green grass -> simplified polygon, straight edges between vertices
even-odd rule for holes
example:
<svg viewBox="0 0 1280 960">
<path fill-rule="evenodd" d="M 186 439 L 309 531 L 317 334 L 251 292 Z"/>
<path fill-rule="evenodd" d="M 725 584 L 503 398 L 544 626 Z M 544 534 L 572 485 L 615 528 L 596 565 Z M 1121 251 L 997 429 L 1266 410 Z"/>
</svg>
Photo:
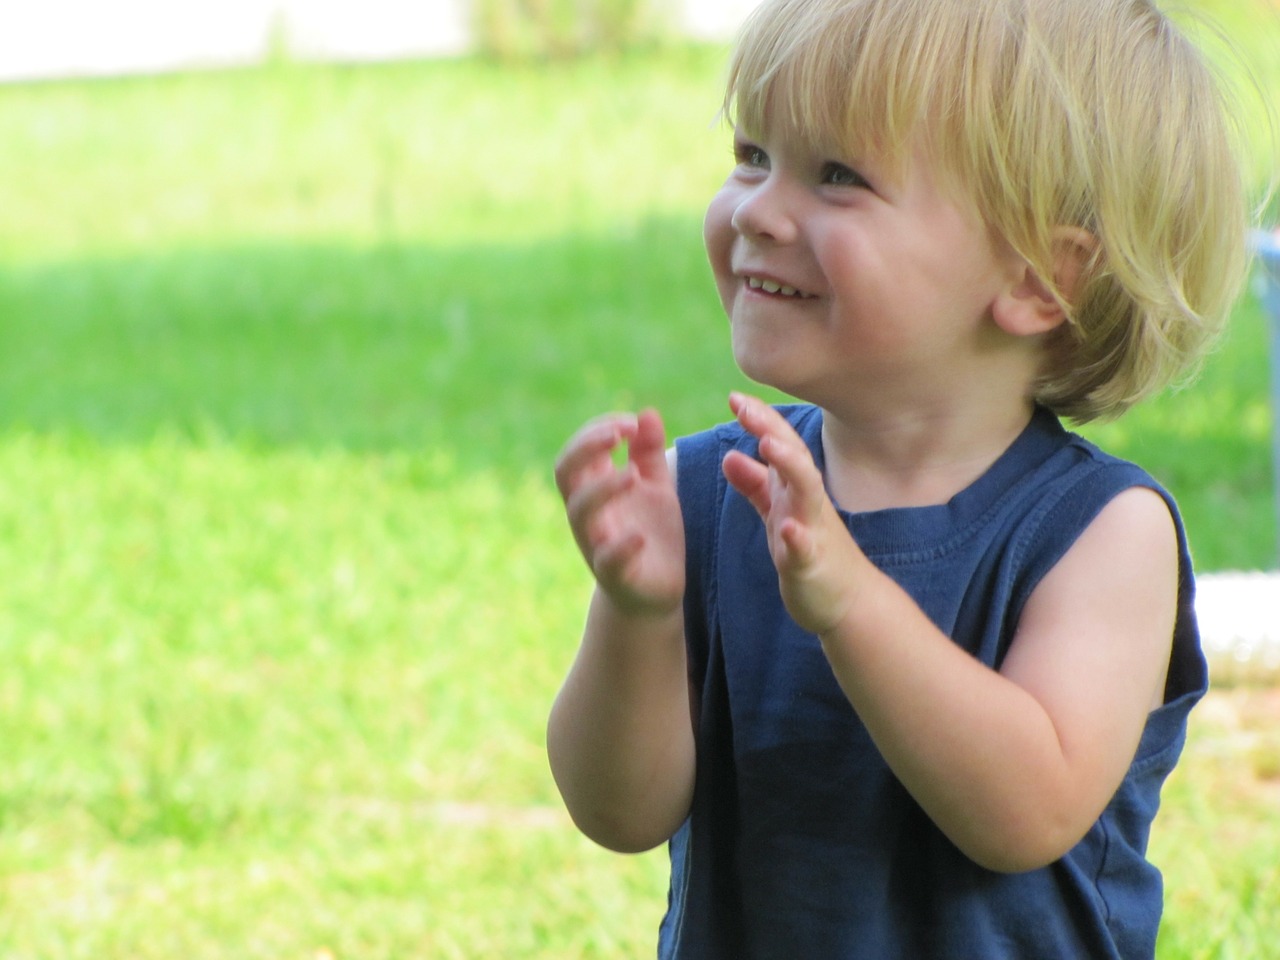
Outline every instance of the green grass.
<svg viewBox="0 0 1280 960">
<path fill-rule="evenodd" d="M 459 468 L 436 456 L 254 451 L 164 438 L 124 446 L 31 435 L 0 446 L 3 609 L 0 630 L 7 669 L 0 690 L 7 759 L 0 773 L 0 946 L 4 956 L 272 957 L 330 948 L 339 956 L 607 956 L 609 937 L 643 932 L 631 910 L 638 884 L 658 903 L 652 866 L 613 870 L 557 815 L 537 732 L 578 622 L 576 604 L 543 602 L 545 597 L 581 597 L 583 578 L 561 538 L 559 512 L 544 489 Z"/>
<path fill-rule="evenodd" d="M 549 472 L 556 449 L 580 421 L 607 408 L 658 404 L 677 433 L 724 418 L 724 393 L 740 384 L 700 247 L 700 212 L 730 161 L 715 119 L 720 52 L 674 50 L 655 57 L 498 69 L 470 62 L 351 68 L 287 66 L 228 74 L 0 87 L 0 647 L 6 667 L 0 683 L 0 954 L 6 957 L 572 958 L 650 956 L 665 894 L 664 853 L 622 859 L 595 849 L 571 829 L 549 781 L 541 741 L 546 709 L 575 646 L 589 583 L 564 528 Z M 1263 316 L 1249 301 L 1199 387 L 1155 403 L 1100 433 L 1110 446 L 1149 465 L 1181 499 L 1205 568 L 1267 566 L 1274 558 Z M 1172 788 L 1160 855 L 1169 870 L 1171 917 L 1161 958 L 1252 956 L 1272 942 L 1278 837 L 1261 792 L 1217 807 L 1233 769 L 1205 761 Z"/>
</svg>

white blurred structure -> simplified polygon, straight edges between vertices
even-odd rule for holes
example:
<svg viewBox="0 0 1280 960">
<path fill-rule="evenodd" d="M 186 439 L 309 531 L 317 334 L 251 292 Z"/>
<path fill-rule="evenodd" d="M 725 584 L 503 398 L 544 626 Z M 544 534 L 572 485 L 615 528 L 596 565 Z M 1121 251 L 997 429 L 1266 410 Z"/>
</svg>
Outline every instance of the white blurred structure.
<svg viewBox="0 0 1280 960">
<path fill-rule="evenodd" d="M 1280 682 L 1280 574 L 1262 572 L 1206 574 L 1198 577 L 1196 608 L 1204 646 L 1214 675 L 1231 681 L 1260 682 Z"/>
<path fill-rule="evenodd" d="M 11 80 L 165 72 L 170 70 L 244 65 L 262 61 L 276 47 L 301 60 L 356 61 L 459 55 L 471 49 L 468 0 L 143 0 L 7 0 L 0 4 L 0 80 Z M 714 39 L 729 37 L 758 0 L 673 0 L 677 26 L 693 38 Z"/>
</svg>

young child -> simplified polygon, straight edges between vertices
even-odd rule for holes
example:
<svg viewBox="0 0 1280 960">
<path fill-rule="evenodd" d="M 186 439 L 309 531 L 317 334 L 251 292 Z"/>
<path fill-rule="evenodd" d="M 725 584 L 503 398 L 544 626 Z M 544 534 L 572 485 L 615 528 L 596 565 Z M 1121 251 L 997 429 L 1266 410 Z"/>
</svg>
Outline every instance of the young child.
<svg viewBox="0 0 1280 960">
<path fill-rule="evenodd" d="M 734 422 L 666 446 L 658 413 L 603 416 L 574 435 L 555 467 L 573 533 L 597 581 L 579 653 L 551 712 L 547 746 L 555 779 L 575 823 L 604 847 L 637 852 L 671 840 L 670 904 L 658 938 L 662 959 L 1152 958 L 1162 903 L 1161 874 L 1144 856 L 1163 781 L 1179 757 L 1189 710 L 1206 688 L 1185 534 L 1172 498 L 1143 470 L 1105 454 L 1058 424 L 1116 415 L 1189 366 L 1222 323 L 1244 272 L 1246 227 L 1240 169 L 1217 89 L 1196 52 L 1148 0 L 768 0 L 746 25 L 731 64 L 725 107 L 734 127 L 736 166 L 706 213 L 705 240 L 739 366 L 748 376 L 805 402 L 776 408 L 733 393 Z M 625 443 L 627 464 L 615 467 L 611 451 Z"/>
</svg>

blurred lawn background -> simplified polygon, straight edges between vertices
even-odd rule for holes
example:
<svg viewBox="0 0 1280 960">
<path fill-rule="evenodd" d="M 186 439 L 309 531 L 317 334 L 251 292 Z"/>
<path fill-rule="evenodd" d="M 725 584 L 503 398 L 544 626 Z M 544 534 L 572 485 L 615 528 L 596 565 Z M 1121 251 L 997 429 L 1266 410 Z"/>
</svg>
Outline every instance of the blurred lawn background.
<svg viewBox="0 0 1280 960">
<path fill-rule="evenodd" d="M 560 809 L 543 758 L 544 713 L 575 647 L 589 584 L 562 522 L 549 471 L 556 449 L 581 421 L 605 409 L 657 404 L 677 434 L 724 419 L 726 391 L 740 385 L 700 245 L 701 210 L 731 164 L 729 140 L 715 120 L 724 50 L 672 47 L 637 55 L 537 65 L 463 61 L 354 67 L 275 65 L 234 73 L 0 86 L 0 646 L 6 667 L 0 678 L 0 956 L 9 957 L 573 958 L 651 956 L 665 893 L 665 853 L 615 858 L 576 836 Z M 1249 691 L 1249 707 L 1210 710 L 1170 790 L 1154 853 L 1168 875 L 1170 911 L 1160 957 L 1260 957 L 1274 946 L 1280 912 L 1280 729 L 1266 691 Z M 1265 318 L 1251 296 L 1199 384 L 1093 433 L 1162 477 L 1183 503 L 1200 566 L 1213 570 L 1274 566 Z M 1205 3 L 1255 55 L 1280 37 L 1266 4 Z"/>
</svg>

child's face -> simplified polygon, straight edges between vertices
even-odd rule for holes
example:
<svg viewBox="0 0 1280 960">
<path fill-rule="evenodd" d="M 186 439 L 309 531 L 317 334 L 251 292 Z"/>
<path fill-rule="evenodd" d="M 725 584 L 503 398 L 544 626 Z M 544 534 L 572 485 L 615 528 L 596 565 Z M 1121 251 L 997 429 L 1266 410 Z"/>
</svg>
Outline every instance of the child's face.
<svg viewBox="0 0 1280 960">
<path fill-rule="evenodd" d="M 1000 334 L 991 320 L 991 303 L 1021 277 L 1024 265 L 992 235 L 976 215 L 948 199 L 919 150 L 898 171 L 875 156 L 849 157 L 806 147 L 799 138 L 778 131 L 758 137 L 735 131 L 736 167 L 709 206 L 703 232 L 721 300 L 730 318 L 735 359 L 751 378 L 829 408 L 854 389 L 940 390 L 957 381 L 966 360 L 978 360 Z"/>
</svg>

